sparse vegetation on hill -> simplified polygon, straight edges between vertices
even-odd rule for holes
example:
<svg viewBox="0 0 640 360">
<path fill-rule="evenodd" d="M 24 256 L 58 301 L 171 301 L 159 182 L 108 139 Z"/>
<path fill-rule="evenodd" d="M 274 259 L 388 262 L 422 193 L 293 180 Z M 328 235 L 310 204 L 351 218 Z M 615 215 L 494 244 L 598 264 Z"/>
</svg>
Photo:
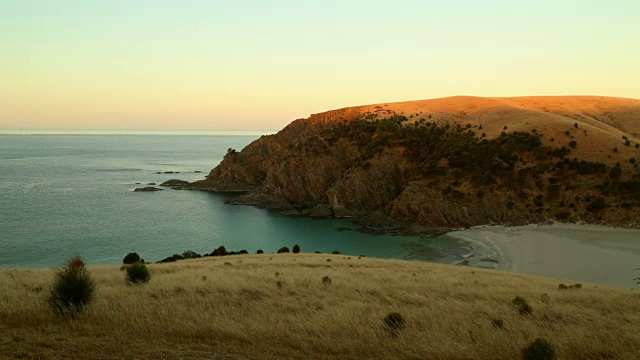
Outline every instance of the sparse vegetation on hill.
<svg viewBox="0 0 640 360">
<path fill-rule="evenodd" d="M 233 199 L 231 203 L 259 205 L 281 211 L 289 215 L 306 215 L 315 217 L 346 216 L 362 218 L 361 223 L 373 228 L 389 225 L 406 224 L 442 227 L 460 227 L 487 224 L 521 224 L 552 219 L 636 227 L 640 226 L 640 170 L 635 159 L 640 153 L 631 145 L 613 154 L 603 145 L 620 144 L 617 126 L 622 127 L 613 116 L 605 123 L 592 119 L 575 119 L 569 114 L 570 121 L 558 121 L 558 114 L 549 118 L 550 111 L 526 112 L 507 106 L 504 110 L 489 112 L 457 112 L 451 107 L 432 118 L 415 102 L 343 109 L 316 115 L 292 123 L 278 134 L 261 138 L 241 151 L 228 156 L 204 181 L 193 183 L 192 188 L 210 190 L 246 190 L 250 193 Z M 577 105 L 568 99 L 574 108 L 595 101 L 602 107 L 617 100 L 587 98 Z M 638 125 L 628 121 L 629 114 L 624 112 L 624 129 L 631 129 Z M 629 100 L 636 109 L 640 119 L 640 103 Z M 453 98 L 456 107 L 463 109 L 466 104 Z M 629 134 L 622 141 L 639 141 Z M 471 99 L 477 106 L 483 106 L 481 101 Z M 524 106 L 532 100 L 523 98 Z M 416 103 L 412 111 L 405 110 Z"/>
<path fill-rule="evenodd" d="M 636 330 L 640 319 L 640 297 L 635 291 L 585 284 L 578 290 L 559 290 L 557 280 L 458 266 L 322 254 L 283 254 L 274 256 L 256 255 L 237 255 L 232 258 L 209 257 L 164 264 L 148 264 L 154 279 L 143 286 L 126 286 L 118 266 L 102 266 L 89 268 L 98 290 L 90 307 L 73 319 L 55 316 L 47 304 L 44 288 L 55 280 L 56 270 L 0 270 L 0 320 L 0 355 L 9 358 L 119 359 L 124 358 L 210 358 L 243 359 L 247 358 L 402 359 L 426 358 L 431 359 L 516 359 L 553 354 L 559 359 L 635 359 L 640 350 L 640 333 Z M 534 309 L 522 316 L 512 301 L 517 295 Z"/>
</svg>

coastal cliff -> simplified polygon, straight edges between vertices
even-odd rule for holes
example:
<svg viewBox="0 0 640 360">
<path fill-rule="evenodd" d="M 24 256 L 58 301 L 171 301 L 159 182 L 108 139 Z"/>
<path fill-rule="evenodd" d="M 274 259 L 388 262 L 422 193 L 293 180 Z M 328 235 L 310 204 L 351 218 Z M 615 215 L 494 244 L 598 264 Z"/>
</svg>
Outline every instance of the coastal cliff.
<svg viewBox="0 0 640 360">
<path fill-rule="evenodd" d="M 364 224 L 374 227 L 393 224 L 450 228 L 489 224 L 523 224 L 553 219 L 632 227 L 640 227 L 640 173 L 636 159 L 640 160 L 640 100 L 600 97 L 541 97 L 495 98 L 460 97 L 354 107 L 325 112 L 294 121 L 276 134 L 262 137 L 240 151 L 230 149 L 222 162 L 212 170 L 206 179 L 188 185 L 192 189 L 240 193 L 230 203 L 262 206 L 293 215 L 356 217 Z"/>
</svg>

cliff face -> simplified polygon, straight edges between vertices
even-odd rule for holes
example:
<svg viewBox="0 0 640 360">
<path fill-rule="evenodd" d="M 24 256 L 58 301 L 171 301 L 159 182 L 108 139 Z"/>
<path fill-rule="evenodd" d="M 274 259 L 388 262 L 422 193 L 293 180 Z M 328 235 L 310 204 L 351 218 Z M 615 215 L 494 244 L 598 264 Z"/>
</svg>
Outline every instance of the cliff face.
<svg viewBox="0 0 640 360">
<path fill-rule="evenodd" d="M 559 98 L 510 98 L 518 107 L 507 104 L 501 99 L 456 98 L 430 101 L 356 107 L 332 111 L 295 121 L 275 135 L 263 136 L 239 152 L 230 151 L 205 180 L 191 184 L 191 188 L 213 191 L 246 191 L 231 203 L 260 205 L 296 214 L 323 216 L 362 217 L 372 224 L 393 222 L 441 227 L 456 227 L 495 223 L 523 223 L 543 221 L 547 219 L 572 220 L 637 227 L 640 220 L 640 174 L 635 158 L 639 158 L 640 101 L 625 99 L 613 99 L 624 102 L 619 118 L 607 98 L 583 98 L 583 107 L 571 97 L 571 111 L 557 104 L 564 115 L 530 109 L 561 103 Z M 593 119 L 605 116 L 597 111 L 607 112 L 605 123 Z"/>
</svg>

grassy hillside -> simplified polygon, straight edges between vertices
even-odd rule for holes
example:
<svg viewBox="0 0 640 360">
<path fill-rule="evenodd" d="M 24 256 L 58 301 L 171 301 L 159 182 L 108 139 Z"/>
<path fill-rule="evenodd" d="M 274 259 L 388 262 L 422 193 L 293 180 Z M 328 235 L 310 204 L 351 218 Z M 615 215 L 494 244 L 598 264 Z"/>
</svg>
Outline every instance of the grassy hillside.
<svg viewBox="0 0 640 360">
<path fill-rule="evenodd" d="M 395 260 L 385 260 L 321 254 L 262 254 L 186 260 L 175 263 L 150 265 L 152 280 L 144 286 L 126 286 L 123 272 L 116 266 L 93 267 L 89 270 L 98 283 L 97 298 L 87 310 L 74 320 L 55 317 L 45 301 L 55 270 L 0 270 L 0 358 L 54 359 L 58 358 L 85 359 L 269 358 L 384 359 L 519 359 L 523 347 L 540 336 L 552 343 L 558 359 L 636 359 L 640 349 L 640 293 L 583 283 L 581 289 L 558 290 L 561 281 L 466 267 Z M 384 328 L 382 319 L 391 312 L 399 312 L 407 323 L 397 337 L 391 336 Z M 525 298 L 534 310 L 522 316 L 511 302 L 517 295 Z M 331 278 L 331 284 L 322 283 L 325 276 Z M 501 320 L 502 329 L 493 325 Z"/>
<path fill-rule="evenodd" d="M 629 139 L 632 146 L 640 142 L 640 100 L 636 99 L 590 96 L 548 96 L 497 98 L 486 98 L 466 96 L 383 104 L 368 105 L 354 108 L 360 113 L 367 115 L 371 114 L 380 119 L 385 118 L 392 114 L 399 114 L 409 118 L 408 124 L 422 118 L 441 124 L 447 123 L 464 126 L 470 123 L 474 129 L 481 125 L 489 139 L 498 137 L 502 131 L 530 132 L 535 129 L 542 136 L 543 144 L 551 146 L 567 146 L 572 139 L 579 143 L 573 150 L 572 157 L 604 162 L 612 165 L 618 162 L 625 163 L 628 158 L 639 155 L 633 151 L 633 146 L 625 147 L 623 136 Z M 619 149 L 618 154 L 611 154 L 614 147 Z"/>
</svg>

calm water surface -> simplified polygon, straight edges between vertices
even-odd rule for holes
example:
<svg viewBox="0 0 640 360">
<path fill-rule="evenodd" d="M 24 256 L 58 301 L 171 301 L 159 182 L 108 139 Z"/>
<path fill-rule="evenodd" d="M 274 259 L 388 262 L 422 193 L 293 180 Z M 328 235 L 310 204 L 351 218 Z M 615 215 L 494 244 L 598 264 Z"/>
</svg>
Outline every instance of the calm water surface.
<svg viewBox="0 0 640 360">
<path fill-rule="evenodd" d="M 224 205 L 224 195 L 203 192 L 170 190 L 147 193 L 133 193 L 135 188 L 150 182 L 160 183 L 172 178 L 194 181 L 202 178 L 221 161 L 228 148 L 241 149 L 259 136 L 221 135 L 0 135 L 0 268 L 59 266 L 69 255 L 80 254 L 91 264 L 120 263 L 127 252 L 135 251 L 148 261 L 156 261 L 167 256 L 189 250 L 204 254 L 223 244 L 229 250 L 240 250 L 274 252 L 282 246 L 300 245 L 303 252 L 340 250 L 344 254 L 453 263 L 469 252 L 467 243 L 445 236 L 433 239 L 367 234 L 342 229 L 357 227 L 344 219 L 317 220 L 283 217 L 255 207 Z M 165 171 L 181 172 L 177 174 L 164 174 Z"/>
</svg>

